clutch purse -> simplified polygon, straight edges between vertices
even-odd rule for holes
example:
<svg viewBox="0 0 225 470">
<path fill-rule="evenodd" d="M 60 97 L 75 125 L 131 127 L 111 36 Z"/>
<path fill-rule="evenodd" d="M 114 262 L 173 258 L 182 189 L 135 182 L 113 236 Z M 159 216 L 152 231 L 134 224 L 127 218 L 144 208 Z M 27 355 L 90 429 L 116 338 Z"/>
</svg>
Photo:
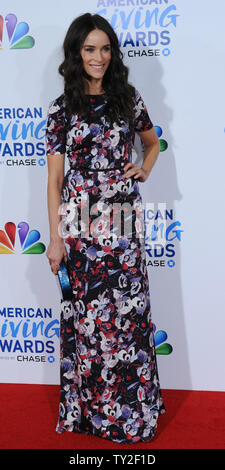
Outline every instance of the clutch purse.
<svg viewBox="0 0 225 470">
<path fill-rule="evenodd" d="M 60 264 L 60 267 L 57 273 L 62 293 L 63 300 L 71 300 L 72 296 L 72 289 L 69 278 L 67 267 L 65 262 L 63 258 Z"/>
</svg>

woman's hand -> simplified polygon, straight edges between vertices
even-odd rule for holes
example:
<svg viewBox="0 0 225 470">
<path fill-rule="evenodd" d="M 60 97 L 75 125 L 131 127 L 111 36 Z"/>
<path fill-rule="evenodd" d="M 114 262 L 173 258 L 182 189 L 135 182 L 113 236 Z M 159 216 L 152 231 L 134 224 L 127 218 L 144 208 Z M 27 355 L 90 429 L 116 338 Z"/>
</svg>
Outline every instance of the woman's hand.
<svg viewBox="0 0 225 470">
<path fill-rule="evenodd" d="M 64 257 L 65 262 L 67 262 L 67 254 L 65 246 L 63 241 L 64 240 L 59 238 L 58 240 L 54 240 L 50 241 L 46 254 L 47 257 L 49 261 L 51 269 L 53 273 L 53 274 L 57 275 L 58 271 L 60 267 L 60 263 Z"/>
<path fill-rule="evenodd" d="M 145 182 L 149 176 L 145 170 L 137 165 L 131 162 L 130 162 L 125 165 L 124 170 L 128 172 L 126 173 L 124 173 L 122 177 L 124 178 L 128 178 L 129 177 L 134 176 L 135 179 L 137 179 L 141 182 Z"/>
</svg>

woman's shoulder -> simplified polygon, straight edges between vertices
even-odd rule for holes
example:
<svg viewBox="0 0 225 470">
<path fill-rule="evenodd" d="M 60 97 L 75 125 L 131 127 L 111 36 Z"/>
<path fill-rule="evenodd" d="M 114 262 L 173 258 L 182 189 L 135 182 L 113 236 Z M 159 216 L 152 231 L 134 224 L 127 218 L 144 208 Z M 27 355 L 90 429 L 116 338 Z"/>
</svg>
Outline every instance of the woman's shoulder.
<svg viewBox="0 0 225 470">
<path fill-rule="evenodd" d="M 142 97 L 141 92 L 140 94 L 139 88 L 138 90 L 135 86 L 134 88 L 135 92 L 135 99 L 137 103 Z"/>
<path fill-rule="evenodd" d="M 54 114 L 57 112 L 64 113 L 65 111 L 65 95 L 63 92 L 62 94 L 55 98 L 50 101 L 49 106 L 49 114 Z"/>
<path fill-rule="evenodd" d="M 138 103 L 142 98 L 141 94 L 137 87 L 133 85 L 130 86 L 133 101 L 134 105 L 134 107 L 136 107 Z"/>
</svg>

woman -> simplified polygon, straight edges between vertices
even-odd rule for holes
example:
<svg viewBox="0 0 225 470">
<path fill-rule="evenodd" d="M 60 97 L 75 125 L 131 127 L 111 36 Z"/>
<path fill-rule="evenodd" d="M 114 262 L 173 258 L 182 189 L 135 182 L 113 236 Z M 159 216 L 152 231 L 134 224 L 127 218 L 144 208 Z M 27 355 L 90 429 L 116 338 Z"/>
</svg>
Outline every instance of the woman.
<svg viewBox="0 0 225 470">
<path fill-rule="evenodd" d="M 48 204 L 50 231 L 50 243 L 46 252 L 53 273 L 57 274 L 62 258 L 67 262 L 70 281 L 73 291 L 72 302 L 62 301 L 61 316 L 61 396 L 57 432 L 71 431 L 90 434 L 121 443 L 131 443 L 150 440 L 155 434 L 158 416 L 165 411 L 160 388 L 156 360 L 153 327 L 151 319 L 149 286 L 145 255 L 144 237 L 139 236 L 144 227 L 141 208 L 142 201 L 137 182 L 146 182 L 159 152 L 159 142 L 141 95 L 128 81 L 128 68 L 124 65 L 116 34 L 107 21 L 100 16 L 87 13 L 75 19 L 69 28 L 64 41 L 64 60 L 58 70 L 64 77 L 64 93 L 50 103 L 46 131 L 46 141 L 48 160 Z M 145 145 L 144 159 L 141 167 L 130 161 L 136 131 Z M 64 177 L 64 158 L 67 152 L 70 168 Z M 121 225 L 111 223 L 117 219 L 113 213 L 121 215 Z M 89 208 L 88 217 L 82 215 Z"/>
</svg>

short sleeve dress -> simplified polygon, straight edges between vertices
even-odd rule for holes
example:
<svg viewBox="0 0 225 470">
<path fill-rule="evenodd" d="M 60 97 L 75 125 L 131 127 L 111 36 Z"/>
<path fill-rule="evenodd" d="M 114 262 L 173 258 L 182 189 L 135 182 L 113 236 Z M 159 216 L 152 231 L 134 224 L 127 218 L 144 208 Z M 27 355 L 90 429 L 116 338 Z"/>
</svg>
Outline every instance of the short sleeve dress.
<svg viewBox="0 0 225 470">
<path fill-rule="evenodd" d="M 56 430 L 59 434 L 65 431 L 90 434 L 123 444 L 149 441 L 156 434 L 158 416 L 165 412 L 158 375 L 145 250 L 143 207 L 138 181 L 134 177 L 122 178 L 125 164 L 131 160 L 135 133 L 151 129 L 153 125 L 141 95 L 136 88 L 135 118 L 132 124 L 121 121 L 110 126 L 104 114 L 104 107 L 107 101 L 107 95 L 88 95 L 91 111 L 84 121 L 77 113 L 72 116 L 70 122 L 66 121 L 64 94 L 51 102 L 48 110 L 46 130 L 46 147 L 47 155 L 65 154 L 69 161 L 69 168 L 64 178 L 61 194 L 62 220 L 61 230 L 68 256 L 68 270 L 73 293 L 71 301 L 61 300 L 60 378 L 60 400 L 58 421 Z"/>
</svg>

